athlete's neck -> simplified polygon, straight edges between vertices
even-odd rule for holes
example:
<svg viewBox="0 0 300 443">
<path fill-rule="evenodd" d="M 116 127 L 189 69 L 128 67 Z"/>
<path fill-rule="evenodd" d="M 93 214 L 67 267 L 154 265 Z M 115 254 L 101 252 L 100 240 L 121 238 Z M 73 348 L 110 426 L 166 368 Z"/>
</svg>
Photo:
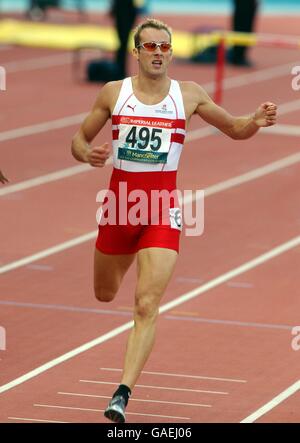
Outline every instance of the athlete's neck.
<svg viewBox="0 0 300 443">
<path fill-rule="evenodd" d="M 132 81 L 135 92 L 144 95 L 159 96 L 163 96 L 167 94 L 169 90 L 171 80 L 167 76 L 159 77 L 148 77 L 140 74 L 132 78 Z"/>
</svg>

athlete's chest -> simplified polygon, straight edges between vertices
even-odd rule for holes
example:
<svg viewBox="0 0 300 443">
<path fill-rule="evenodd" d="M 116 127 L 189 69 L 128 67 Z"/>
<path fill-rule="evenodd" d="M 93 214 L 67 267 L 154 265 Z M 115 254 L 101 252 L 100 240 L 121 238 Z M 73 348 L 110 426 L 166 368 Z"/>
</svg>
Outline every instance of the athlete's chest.
<svg viewBox="0 0 300 443">
<path fill-rule="evenodd" d="M 141 102 L 132 94 L 128 99 L 121 110 L 120 114 L 129 116 L 138 117 L 154 117 L 161 118 L 161 117 L 170 119 L 178 117 L 178 106 L 173 98 L 169 95 L 162 100 L 158 103 L 149 105 Z"/>
<path fill-rule="evenodd" d="M 166 163 L 171 144 L 178 136 L 178 129 L 184 130 L 185 126 L 185 120 L 179 119 L 176 103 L 170 96 L 166 97 L 163 101 L 155 105 L 146 105 L 140 102 L 132 94 L 124 105 L 119 115 L 113 118 L 113 123 L 118 126 L 117 137 L 118 159 L 136 161 L 151 163 Z"/>
</svg>

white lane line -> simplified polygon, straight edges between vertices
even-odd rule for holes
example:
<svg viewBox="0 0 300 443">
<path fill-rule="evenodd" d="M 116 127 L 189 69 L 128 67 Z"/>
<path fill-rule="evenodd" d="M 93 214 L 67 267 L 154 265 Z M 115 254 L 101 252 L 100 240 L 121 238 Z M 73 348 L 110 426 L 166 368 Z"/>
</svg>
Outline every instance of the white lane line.
<svg viewBox="0 0 300 443">
<path fill-rule="evenodd" d="M 168 401 L 156 400 L 143 399 L 135 398 L 131 398 L 130 401 L 136 401 L 152 403 L 156 403 L 167 404 L 184 406 L 203 407 L 212 407 L 212 405 L 201 404 L 195 403 L 172 402 Z M 66 392 L 58 392 L 58 394 L 62 395 L 66 395 L 82 397 L 95 398 L 111 399 L 111 396 L 107 396 L 91 394 L 72 393 Z"/>
<path fill-rule="evenodd" d="M 279 116 L 288 114 L 289 113 L 294 111 L 298 111 L 300 106 L 300 99 L 298 99 L 296 100 L 287 102 L 279 105 L 278 108 L 278 112 Z"/>
<path fill-rule="evenodd" d="M 300 245 L 300 235 L 288 241 L 255 258 L 232 270 L 223 274 L 218 277 L 213 279 L 205 284 L 165 304 L 161 307 L 159 312 L 162 313 L 167 311 L 189 300 L 190 300 L 203 293 L 222 284 L 227 281 L 237 276 L 249 271 L 282 254 Z"/>
<path fill-rule="evenodd" d="M 283 76 L 290 78 L 291 70 L 294 66 L 300 64 L 297 62 L 289 63 L 282 65 L 277 66 L 268 68 L 254 72 L 249 73 L 228 78 L 224 79 L 224 90 L 232 89 L 243 86 L 248 86 L 257 83 L 265 81 L 272 79 L 279 78 Z M 214 86 L 211 87 L 214 88 Z"/>
<path fill-rule="evenodd" d="M 93 169 L 89 164 L 82 164 L 67 168 L 47 174 L 30 179 L 11 185 L 6 188 L 0 189 L 0 196 L 4 196 L 13 193 L 26 190 L 40 185 L 52 182 L 69 177 Z"/>
<path fill-rule="evenodd" d="M 35 404 L 33 405 L 36 407 L 53 408 L 60 409 L 75 410 L 91 412 L 104 412 L 104 410 L 100 409 L 87 408 L 71 407 L 56 405 Z M 130 412 L 126 411 L 126 415 L 134 415 L 152 417 L 166 418 L 175 419 L 190 420 L 190 418 L 188 417 L 181 417 L 171 416 L 152 414 Z"/>
<path fill-rule="evenodd" d="M 246 380 L 234 379 L 224 378 L 220 378 L 204 376 L 193 375 L 181 374 L 168 373 L 162 372 L 146 371 L 142 371 L 142 374 L 158 375 L 175 377 L 179 377 L 197 379 L 211 380 L 218 381 L 233 382 L 240 383 L 244 383 L 248 382 Z M 122 369 L 116 368 L 100 368 L 100 370 L 122 372 Z"/>
<path fill-rule="evenodd" d="M 33 125 L 18 128 L 6 131 L 0 132 L 0 142 L 6 141 L 23 137 L 37 134 L 46 132 L 54 129 L 58 129 L 65 128 L 69 126 L 72 126 L 76 124 L 81 124 L 85 117 L 86 117 L 87 113 L 81 113 L 74 115 L 70 116 Z"/>
<path fill-rule="evenodd" d="M 261 132 L 266 135 L 270 134 L 275 134 L 295 137 L 300 135 L 300 126 L 287 124 L 275 124 L 277 125 L 270 127 L 264 129 L 266 130 Z"/>
<path fill-rule="evenodd" d="M 135 387 L 155 389 L 166 390 L 178 391 L 189 392 L 204 393 L 209 394 L 224 395 L 228 395 L 228 392 L 211 391 L 207 390 L 199 390 L 182 388 L 168 387 L 160 386 L 146 385 L 136 384 Z M 80 382 L 86 383 L 112 385 L 119 385 L 119 383 L 93 380 L 80 380 Z"/>
<path fill-rule="evenodd" d="M 81 164 L 47 174 L 30 179 L 5 187 L 0 190 L 0 197 L 13 193 L 23 191 L 35 187 L 73 176 L 82 173 L 97 170 L 88 164 Z M 106 166 L 111 165 L 112 163 L 112 156 L 106 161 Z"/>
<path fill-rule="evenodd" d="M 219 132 L 217 129 L 211 126 L 206 126 L 193 130 L 189 131 L 185 139 L 185 144 L 186 144 L 195 140 L 199 140 L 197 139 L 208 137 L 212 135 L 218 134 Z"/>
<path fill-rule="evenodd" d="M 232 178 L 216 184 L 209 187 L 204 190 L 206 199 L 209 196 L 232 188 L 239 185 L 250 182 L 257 179 L 278 171 L 287 167 L 292 166 L 300 162 L 300 152 L 297 153 L 283 158 L 274 162 L 268 164 L 250 171 L 244 174 Z M 185 204 L 190 203 L 189 199 L 186 198 Z"/>
<path fill-rule="evenodd" d="M 71 53 L 62 53 L 64 54 L 51 55 L 16 61 L 4 62 L 2 63 L 7 73 L 12 73 L 28 71 L 42 69 L 46 69 L 52 67 L 60 66 L 72 63 L 73 58 Z"/>
<path fill-rule="evenodd" d="M 288 325 L 269 324 L 265 324 L 250 322 L 245 322 L 228 320 L 214 319 L 204 318 L 192 316 L 177 315 L 167 315 L 163 318 L 170 320 L 181 321 L 187 321 L 203 323 L 223 325 L 229 325 L 241 327 L 247 327 L 247 328 L 251 327 L 256 328 L 273 329 L 288 330 L 292 331 L 293 327 L 294 326 Z"/>
<path fill-rule="evenodd" d="M 96 230 L 70 240 L 45 250 L 39 252 L 30 256 L 28 256 L 8 264 L 0 267 L 0 274 L 13 270 L 26 265 L 33 262 L 40 260 L 49 256 L 60 252 L 81 244 L 91 240 L 95 238 L 98 230 Z"/>
<path fill-rule="evenodd" d="M 263 406 L 241 421 L 240 423 L 252 423 L 276 407 L 285 400 L 291 396 L 295 393 L 300 390 L 300 380 L 299 380 L 271 400 Z"/>
<path fill-rule="evenodd" d="M 254 180 L 275 172 L 287 167 L 294 165 L 300 161 L 300 152 L 279 160 L 230 179 L 220 182 L 205 189 L 205 198 L 215 194 Z M 7 264 L 0 267 L 0 274 L 16 269 L 23 266 L 67 249 L 95 238 L 97 234 L 97 230 L 95 230 L 66 242 L 44 250 L 37 253 Z M 184 200 L 183 204 L 189 204 L 191 200 L 195 201 L 195 196 L 188 195 Z"/>
<path fill-rule="evenodd" d="M 54 423 L 69 423 L 71 422 L 61 421 L 50 420 L 42 419 L 27 418 L 17 417 L 8 417 L 9 420 L 27 421 L 34 422 Z"/>
<path fill-rule="evenodd" d="M 125 311 L 118 308 L 116 310 L 88 308 L 84 308 L 73 306 L 58 305 L 40 304 L 21 302 L 9 301 L 5 300 L 0 300 L 0 306 L 6 306 L 23 307 L 31 309 L 40 309 L 59 310 L 71 312 L 88 313 L 100 314 L 107 315 L 128 316 L 132 316 L 132 312 Z"/>
<path fill-rule="evenodd" d="M 254 287 L 255 286 L 251 283 L 241 282 L 231 282 L 227 283 L 228 286 L 236 288 L 242 288 L 249 289 Z"/>
<path fill-rule="evenodd" d="M 229 271 L 190 291 L 178 297 L 172 301 L 161 306 L 159 310 L 160 314 L 167 311 L 208 291 L 220 285 L 236 276 L 251 270 L 284 253 L 300 245 L 300 235 L 292 239 L 247 262 L 240 266 Z M 132 328 L 133 324 L 133 320 L 111 330 L 105 334 L 98 337 L 50 361 L 1 386 L 0 387 L 0 393 L 5 392 L 35 377 L 60 364 L 82 353 L 111 339 Z"/>
</svg>

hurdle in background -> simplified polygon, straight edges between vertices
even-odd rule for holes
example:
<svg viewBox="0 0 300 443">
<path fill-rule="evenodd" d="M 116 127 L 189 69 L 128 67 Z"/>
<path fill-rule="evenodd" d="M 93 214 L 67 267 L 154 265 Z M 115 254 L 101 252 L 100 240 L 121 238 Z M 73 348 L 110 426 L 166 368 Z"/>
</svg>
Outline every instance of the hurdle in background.
<svg viewBox="0 0 300 443">
<path fill-rule="evenodd" d="M 215 87 L 214 100 L 217 104 L 221 104 L 223 99 L 223 86 L 225 74 L 226 54 L 226 46 L 239 45 L 245 46 L 266 47 L 289 49 L 300 49 L 300 37 L 293 37 L 276 35 L 245 33 L 223 32 L 221 33 L 217 33 L 211 34 L 211 38 L 210 43 L 218 46 L 215 80 Z M 199 41 L 200 48 L 202 43 L 200 39 Z"/>
</svg>

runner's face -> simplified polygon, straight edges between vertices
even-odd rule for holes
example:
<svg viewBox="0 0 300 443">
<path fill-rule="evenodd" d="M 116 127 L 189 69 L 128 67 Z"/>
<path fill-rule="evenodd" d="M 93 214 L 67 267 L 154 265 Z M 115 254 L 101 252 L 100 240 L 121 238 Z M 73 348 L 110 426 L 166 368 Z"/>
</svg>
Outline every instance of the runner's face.
<svg viewBox="0 0 300 443">
<path fill-rule="evenodd" d="M 146 73 L 156 76 L 160 76 L 165 74 L 172 58 L 172 48 L 166 52 L 162 52 L 160 47 L 158 47 L 152 52 L 148 51 L 142 47 L 138 49 L 134 49 L 134 53 L 138 60 L 139 61 L 140 69 Z M 146 28 L 141 32 L 140 37 L 140 44 L 143 44 L 145 42 L 153 42 L 160 43 L 165 42 L 170 43 L 170 37 L 168 33 L 164 30 L 159 30 L 152 28 Z"/>
</svg>

